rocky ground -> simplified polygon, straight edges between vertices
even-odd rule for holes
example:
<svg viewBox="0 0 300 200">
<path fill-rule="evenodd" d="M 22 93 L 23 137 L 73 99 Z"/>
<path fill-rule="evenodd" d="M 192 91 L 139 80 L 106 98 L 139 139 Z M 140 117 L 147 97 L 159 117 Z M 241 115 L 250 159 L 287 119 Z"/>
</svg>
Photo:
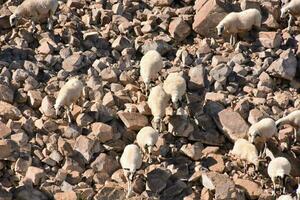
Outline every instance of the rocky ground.
<svg viewBox="0 0 300 200">
<path fill-rule="evenodd" d="M 145 162 L 137 173 L 134 184 L 135 199 L 189 200 L 196 199 L 274 199 L 271 195 L 271 181 L 266 172 L 267 163 L 263 162 L 258 173 L 250 166 L 248 171 L 244 169 L 241 161 L 228 155 L 235 139 L 245 137 L 250 125 L 267 116 L 276 119 L 300 107 L 299 94 L 300 27 L 294 26 L 291 34 L 286 31 L 287 21 L 280 18 L 280 2 L 275 0 L 244 0 L 237 2 L 225 2 L 217 0 L 156 0 L 145 1 L 135 0 L 75 0 L 61 1 L 55 16 L 54 31 L 48 32 L 45 24 L 37 25 L 37 32 L 32 33 L 27 22 L 12 31 L 8 19 L 20 0 L 2 1 L 0 15 L 0 118 L 0 199 L 7 200 L 15 199 L 36 200 L 52 199 L 65 200 L 87 199 L 102 200 L 125 199 L 127 185 L 118 160 L 125 146 L 134 142 L 137 132 L 143 127 L 151 124 L 152 117 L 139 75 L 139 62 L 143 54 L 150 49 L 158 50 L 164 58 L 165 66 L 161 74 L 164 79 L 170 72 L 183 71 L 188 85 L 187 97 L 177 115 L 173 115 L 172 107 L 168 107 L 164 130 L 160 135 L 155 154 L 162 157 L 150 165 Z M 238 44 L 233 49 L 226 39 L 216 37 L 215 25 L 229 12 L 252 7 L 260 9 L 263 15 L 263 25 L 260 31 L 242 35 Z M 72 111 L 74 122 L 69 125 L 63 116 L 56 116 L 53 106 L 57 93 L 68 77 L 84 73 L 88 94 L 84 102 L 78 102 Z M 287 193 L 294 193 L 300 173 L 300 145 L 292 145 L 292 128 L 286 125 L 279 133 L 280 145 L 274 140 L 268 141 L 268 147 L 276 155 L 286 156 L 292 164 L 291 178 Z"/>
</svg>

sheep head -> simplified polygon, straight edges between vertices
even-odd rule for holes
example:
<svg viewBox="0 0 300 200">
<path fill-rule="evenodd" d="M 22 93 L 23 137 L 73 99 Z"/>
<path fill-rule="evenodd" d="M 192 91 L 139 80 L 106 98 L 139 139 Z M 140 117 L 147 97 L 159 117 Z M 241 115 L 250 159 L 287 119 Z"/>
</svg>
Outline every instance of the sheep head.
<svg viewBox="0 0 300 200">
<path fill-rule="evenodd" d="M 223 32 L 224 34 L 225 26 L 224 25 L 220 23 L 220 24 L 217 25 L 216 30 L 217 28 L 217 33 L 219 37 L 222 36 Z"/>
<path fill-rule="evenodd" d="M 255 143 L 256 138 L 260 137 L 261 135 L 259 131 L 257 130 L 251 130 L 253 131 L 249 130 L 248 135 L 248 141 L 252 143 L 252 144 Z"/>
<path fill-rule="evenodd" d="M 16 13 L 15 13 L 11 15 L 9 19 L 11 27 L 12 26 L 13 27 L 17 25 L 18 21 L 20 18 L 18 14 Z"/>
<path fill-rule="evenodd" d="M 281 10 L 281 15 L 280 16 L 281 18 L 285 18 L 290 12 L 290 9 L 286 6 L 284 6 Z"/>
</svg>

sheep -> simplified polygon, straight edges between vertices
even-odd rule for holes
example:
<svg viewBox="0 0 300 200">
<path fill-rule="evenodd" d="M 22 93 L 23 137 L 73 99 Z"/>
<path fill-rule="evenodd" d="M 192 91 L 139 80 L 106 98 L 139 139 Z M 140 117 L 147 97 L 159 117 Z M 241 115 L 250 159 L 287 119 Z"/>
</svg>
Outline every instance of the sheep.
<svg viewBox="0 0 300 200">
<path fill-rule="evenodd" d="M 166 93 L 161 85 L 159 85 L 152 88 L 149 95 L 148 100 L 147 102 L 151 110 L 151 112 L 153 116 L 153 120 L 154 128 L 160 132 L 162 131 L 162 119 L 165 115 L 165 111 L 168 105 L 168 103 L 170 99 L 169 95 Z"/>
<path fill-rule="evenodd" d="M 134 144 L 130 144 L 125 147 L 120 159 L 120 163 L 123 169 L 124 174 L 128 183 L 128 187 L 127 198 L 131 195 L 132 191 L 132 182 L 135 174 L 137 170 L 141 167 L 142 163 L 142 157 L 141 152 L 138 146 Z"/>
<path fill-rule="evenodd" d="M 260 143 L 264 144 L 264 147 L 263 151 L 260 151 L 260 156 L 261 158 L 266 149 L 266 143 L 267 139 L 271 138 L 275 135 L 275 139 L 278 140 L 278 133 L 276 125 L 274 120 L 270 118 L 265 118 L 250 126 L 249 130 L 248 131 L 248 139 L 250 143 L 256 144 Z"/>
<path fill-rule="evenodd" d="M 287 194 L 288 195 L 282 195 L 278 198 L 276 199 L 279 200 L 293 200 L 293 197 L 291 195 Z"/>
<path fill-rule="evenodd" d="M 142 128 L 138 133 L 136 137 L 137 142 L 141 149 L 142 149 L 143 153 L 148 154 L 149 162 L 150 163 L 152 163 L 151 154 L 154 147 L 156 147 L 156 143 L 158 139 L 159 135 L 158 132 L 151 127 L 149 126 L 145 126 L 147 127 Z"/>
<path fill-rule="evenodd" d="M 283 191 L 285 194 L 285 184 L 287 179 L 290 174 L 291 169 L 291 165 L 289 161 L 286 158 L 282 157 L 278 157 L 271 160 L 271 161 L 268 166 L 267 171 L 272 181 L 273 185 L 273 194 L 275 194 L 276 188 L 276 183 L 275 181 L 279 180 L 280 182 L 280 186 L 283 186 Z"/>
<path fill-rule="evenodd" d="M 297 141 L 297 132 L 300 126 L 300 110 L 297 110 L 292 112 L 286 116 L 281 118 L 282 119 L 277 120 L 276 123 L 277 128 L 278 128 L 282 125 L 284 124 L 288 124 L 292 126 L 294 129 L 294 143 L 298 142 Z"/>
<path fill-rule="evenodd" d="M 163 84 L 163 87 L 166 93 L 171 96 L 171 98 L 172 102 L 176 109 L 178 109 L 178 101 L 181 101 L 184 94 L 186 94 L 186 82 L 184 78 L 183 79 L 183 74 L 182 72 L 179 72 L 175 73 L 170 73 L 167 77 Z"/>
<path fill-rule="evenodd" d="M 289 15 L 288 26 L 288 31 L 291 31 L 291 26 L 293 18 L 294 17 L 299 17 L 300 15 L 300 1 L 298 0 L 291 0 L 291 1 L 285 4 L 281 9 L 281 16 L 279 17 L 284 18 L 288 15 Z"/>
<path fill-rule="evenodd" d="M 70 115 L 71 109 L 71 105 L 77 101 L 82 95 L 85 96 L 84 91 L 84 86 L 82 82 L 76 77 L 74 77 L 67 81 L 60 90 L 56 99 L 56 101 L 54 105 L 54 108 L 56 112 L 56 116 L 60 114 L 60 108 L 62 107 L 66 107 L 68 122 L 71 123 L 71 113 Z"/>
<path fill-rule="evenodd" d="M 236 38 L 238 33 L 246 32 L 250 30 L 254 26 L 258 28 L 262 27 L 261 26 L 261 23 L 262 17 L 260 13 L 257 9 L 249 9 L 239 12 L 232 12 L 223 18 L 216 27 L 219 38 L 226 30 L 230 35 L 230 44 L 233 45 L 236 43 Z"/>
<path fill-rule="evenodd" d="M 146 95 L 148 95 L 148 91 L 150 86 L 150 81 L 157 78 L 159 73 L 163 67 L 163 61 L 161 56 L 159 52 L 155 50 L 151 50 L 147 52 L 146 52 L 144 56 L 142 58 L 140 62 L 140 74 L 144 83 L 146 87 Z"/>
<path fill-rule="evenodd" d="M 31 19 L 32 26 L 35 30 L 35 22 L 37 22 L 43 17 L 47 16 L 48 18 L 48 29 L 52 31 L 53 25 L 53 21 L 52 17 L 55 13 L 58 7 L 58 0 L 26 0 L 21 4 L 19 5 L 14 12 L 10 17 L 10 24 L 12 27 L 15 26 L 20 18 L 27 18 Z"/>
<path fill-rule="evenodd" d="M 260 160 L 258 156 L 258 153 L 256 148 L 253 144 L 246 140 L 242 138 L 240 138 L 235 141 L 233 149 L 228 153 L 238 157 L 242 160 L 254 165 L 256 172 L 258 169 Z M 247 168 L 245 165 L 245 170 L 246 172 Z"/>
</svg>

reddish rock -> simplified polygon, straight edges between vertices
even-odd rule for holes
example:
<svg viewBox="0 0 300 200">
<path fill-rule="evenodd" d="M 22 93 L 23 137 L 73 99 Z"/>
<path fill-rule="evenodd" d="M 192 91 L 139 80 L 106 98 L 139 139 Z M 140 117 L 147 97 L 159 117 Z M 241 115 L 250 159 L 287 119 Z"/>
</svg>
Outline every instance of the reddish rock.
<svg viewBox="0 0 300 200">
<path fill-rule="evenodd" d="M 177 41 L 181 41 L 185 39 L 191 33 L 191 29 L 189 25 L 180 17 L 177 17 L 170 22 L 169 27 L 169 32 L 173 38 L 177 40 Z"/>
<path fill-rule="evenodd" d="M 113 139 L 114 134 L 113 133 L 113 127 L 109 125 L 100 122 L 96 122 L 91 125 L 92 129 L 92 133 L 100 142 L 104 143 Z"/>
<path fill-rule="evenodd" d="M 266 48 L 276 48 L 280 47 L 282 40 L 280 33 L 276 32 L 259 32 L 258 35 L 258 40 L 261 44 L 263 46 Z"/>
<path fill-rule="evenodd" d="M 11 133 L 11 129 L 10 128 L 5 125 L 7 124 L 4 124 L 4 123 L 0 121 L 0 139 L 2 139 L 10 135 Z"/>
<path fill-rule="evenodd" d="M 138 113 L 120 112 L 119 111 L 118 115 L 127 128 L 133 130 L 139 130 L 144 127 L 148 125 L 149 122 L 148 121 L 147 117 Z"/>
<path fill-rule="evenodd" d="M 218 117 L 215 117 L 215 120 L 218 126 L 231 141 L 235 141 L 240 138 L 244 138 L 246 135 L 249 128 L 249 126 L 246 122 L 241 116 L 238 112 L 234 112 L 231 108 L 227 108 L 218 113 Z"/>
</svg>

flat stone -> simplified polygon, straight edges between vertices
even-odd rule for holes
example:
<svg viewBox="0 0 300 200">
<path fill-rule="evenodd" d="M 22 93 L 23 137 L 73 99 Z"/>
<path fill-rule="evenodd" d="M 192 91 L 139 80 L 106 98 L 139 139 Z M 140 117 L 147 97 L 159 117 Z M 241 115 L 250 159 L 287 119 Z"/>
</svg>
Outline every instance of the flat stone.
<svg viewBox="0 0 300 200">
<path fill-rule="evenodd" d="M 248 197 L 250 197 L 250 199 L 256 199 L 261 195 L 263 191 L 261 186 L 257 183 L 246 179 L 237 179 L 233 181 L 237 184 L 235 185 L 245 190 Z"/>
<path fill-rule="evenodd" d="M 215 197 L 213 198 L 220 200 L 237 199 L 237 193 L 234 182 L 226 175 L 225 174 L 221 174 L 214 172 L 210 172 L 206 173 L 202 173 L 202 183 L 204 187 L 210 190 L 215 190 Z"/>
<path fill-rule="evenodd" d="M 10 128 L 5 125 L 7 124 L 4 124 L 4 123 L 0 121 L 0 139 L 2 139 L 10 135 L 11 133 L 11 129 Z"/>
<path fill-rule="evenodd" d="M 244 138 L 246 135 L 249 128 L 249 126 L 246 122 L 241 116 L 238 112 L 234 112 L 231 108 L 227 108 L 218 113 L 218 116 L 213 118 L 215 121 L 220 130 L 224 131 L 223 132 L 227 137 L 229 139 L 234 142 L 235 141 L 240 138 Z"/>
<path fill-rule="evenodd" d="M 92 134 L 102 143 L 104 143 L 113 139 L 114 134 L 113 129 L 113 127 L 109 125 L 100 122 L 96 122 L 91 125 L 92 129 Z"/>
<path fill-rule="evenodd" d="M 147 117 L 139 113 L 120 112 L 119 112 L 118 115 L 124 124 L 125 124 L 126 128 L 133 130 L 139 130 L 144 127 L 148 125 L 149 123 Z"/>
</svg>

